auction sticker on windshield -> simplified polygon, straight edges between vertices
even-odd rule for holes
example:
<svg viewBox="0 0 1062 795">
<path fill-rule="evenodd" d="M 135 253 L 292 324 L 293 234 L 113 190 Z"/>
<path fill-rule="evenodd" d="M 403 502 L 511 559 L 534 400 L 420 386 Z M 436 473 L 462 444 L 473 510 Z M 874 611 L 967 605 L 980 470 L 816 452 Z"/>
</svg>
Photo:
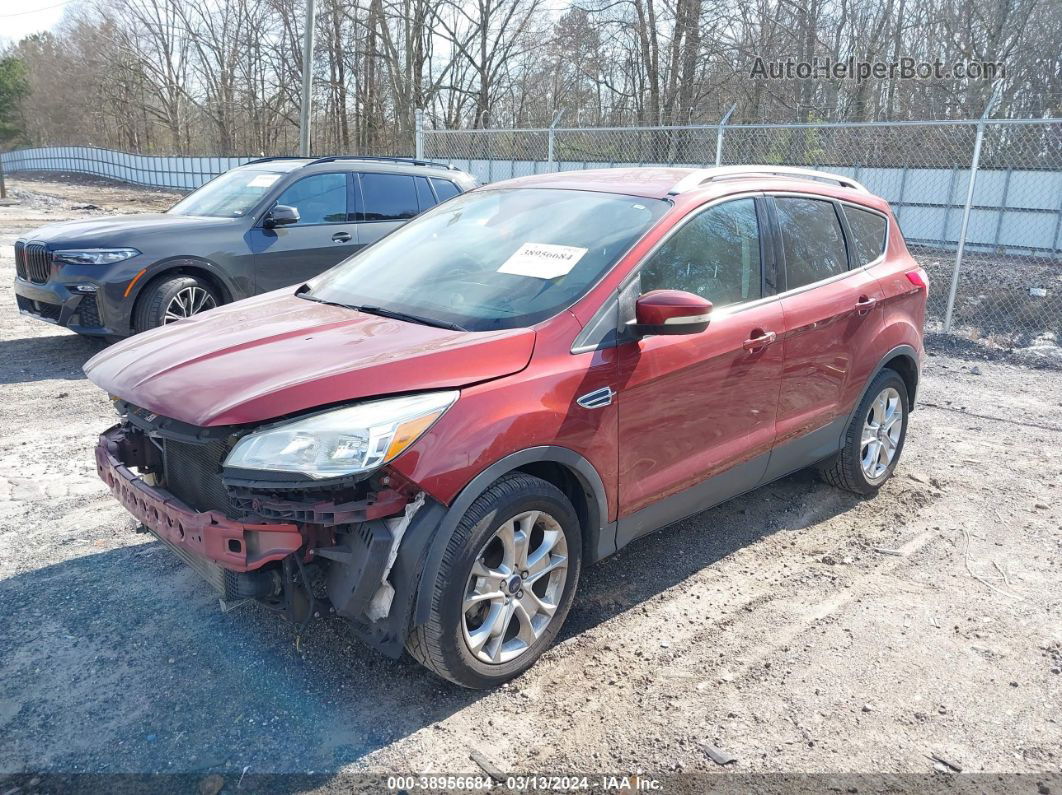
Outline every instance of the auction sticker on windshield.
<svg viewBox="0 0 1062 795">
<path fill-rule="evenodd" d="M 279 179 L 279 175 L 273 174 L 263 174 L 256 176 L 248 183 L 248 187 L 269 187 Z"/>
<path fill-rule="evenodd" d="M 587 252 L 586 248 L 536 243 L 525 243 L 498 268 L 497 272 L 549 280 L 568 274 L 576 264 Z"/>
</svg>

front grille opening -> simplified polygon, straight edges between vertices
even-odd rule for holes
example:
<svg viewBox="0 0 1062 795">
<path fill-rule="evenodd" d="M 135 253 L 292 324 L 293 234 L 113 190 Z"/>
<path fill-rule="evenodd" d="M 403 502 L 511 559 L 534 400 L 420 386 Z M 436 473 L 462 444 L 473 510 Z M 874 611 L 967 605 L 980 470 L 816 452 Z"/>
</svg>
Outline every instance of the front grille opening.
<svg viewBox="0 0 1062 795">
<path fill-rule="evenodd" d="M 230 500 L 222 479 L 222 464 L 229 450 L 228 444 L 223 440 L 194 443 L 165 439 L 163 443 L 163 472 L 161 486 L 191 508 L 200 512 L 217 511 L 227 515 L 231 512 Z"/>
<path fill-rule="evenodd" d="M 57 322 L 61 314 L 62 308 L 60 305 L 34 300 L 21 296 L 15 296 L 19 310 Z"/>
</svg>

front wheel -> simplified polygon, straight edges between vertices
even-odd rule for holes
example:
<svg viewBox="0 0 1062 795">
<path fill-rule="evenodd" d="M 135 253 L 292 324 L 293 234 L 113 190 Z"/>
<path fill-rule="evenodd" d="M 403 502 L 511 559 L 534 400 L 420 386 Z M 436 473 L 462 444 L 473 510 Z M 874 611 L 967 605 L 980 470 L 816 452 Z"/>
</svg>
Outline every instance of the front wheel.
<svg viewBox="0 0 1062 795">
<path fill-rule="evenodd" d="M 577 516 L 568 498 L 552 484 L 521 472 L 502 477 L 477 498 L 459 523 L 445 551 L 432 596 L 430 620 L 412 630 L 406 648 L 415 659 L 440 676 L 465 687 L 480 689 L 497 686 L 528 670 L 552 642 L 568 614 L 576 590 L 581 559 L 581 536 Z"/>
<path fill-rule="evenodd" d="M 892 474 L 899 460 L 905 441 L 909 409 L 909 398 L 905 383 L 900 375 L 891 369 L 885 369 L 874 378 L 849 425 L 841 452 L 819 466 L 823 479 L 833 485 L 861 495 L 874 494 Z"/>
<path fill-rule="evenodd" d="M 135 329 L 136 333 L 184 319 L 216 307 L 220 302 L 212 286 L 201 279 L 193 276 L 176 275 L 170 278 L 163 277 L 158 281 L 148 286 L 138 302 L 135 319 Z"/>
</svg>

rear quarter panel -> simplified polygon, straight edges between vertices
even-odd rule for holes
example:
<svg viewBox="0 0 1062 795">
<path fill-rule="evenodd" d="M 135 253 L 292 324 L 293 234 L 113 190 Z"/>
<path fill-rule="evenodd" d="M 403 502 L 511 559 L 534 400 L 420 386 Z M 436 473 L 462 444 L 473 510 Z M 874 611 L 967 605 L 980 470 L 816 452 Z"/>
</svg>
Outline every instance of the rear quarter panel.
<svg viewBox="0 0 1062 795">
<path fill-rule="evenodd" d="M 909 344 L 921 354 L 923 350 L 923 339 L 928 291 L 921 289 L 910 281 L 905 274 L 920 268 L 918 262 L 910 255 L 895 219 L 890 215 L 890 234 L 885 259 L 869 268 L 881 286 L 884 299 L 883 307 L 885 333 L 893 347 L 897 344 Z"/>
<path fill-rule="evenodd" d="M 921 268 L 910 254 L 891 212 L 889 238 L 885 259 L 868 268 L 881 286 L 883 297 L 882 305 L 883 327 L 874 349 L 874 362 L 878 361 L 892 350 L 901 345 L 909 345 L 918 353 L 920 367 L 924 351 L 923 337 L 928 293 L 911 282 L 906 274 Z M 853 397 L 853 401 L 858 399 L 858 394 Z"/>
</svg>

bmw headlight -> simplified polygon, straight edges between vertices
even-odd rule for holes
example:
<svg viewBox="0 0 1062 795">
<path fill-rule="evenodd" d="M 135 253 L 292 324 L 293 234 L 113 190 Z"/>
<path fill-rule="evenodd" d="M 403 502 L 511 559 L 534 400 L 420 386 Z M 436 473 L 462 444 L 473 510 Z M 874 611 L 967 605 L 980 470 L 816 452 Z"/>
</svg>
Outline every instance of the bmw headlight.
<svg viewBox="0 0 1062 795">
<path fill-rule="evenodd" d="M 116 249 L 87 249 L 59 250 L 52 253 L 53 261 L 60 263 L 75 264 L 104 265 L 116 263 L 138 255 L 142 252 L 132 248 L 118 248 Z"/>
<path fill-rule="evenodd" d="M 316 479 L 339 477 L 373 470 L 394 459 L 426 431 L 457 399 L 459 391 L 445 391 L 371 401 L 283 423 L 254 432 L 240 439 L 225 460 L 225 467 L 253 470 L 300 473 Z"/>
</svg>

